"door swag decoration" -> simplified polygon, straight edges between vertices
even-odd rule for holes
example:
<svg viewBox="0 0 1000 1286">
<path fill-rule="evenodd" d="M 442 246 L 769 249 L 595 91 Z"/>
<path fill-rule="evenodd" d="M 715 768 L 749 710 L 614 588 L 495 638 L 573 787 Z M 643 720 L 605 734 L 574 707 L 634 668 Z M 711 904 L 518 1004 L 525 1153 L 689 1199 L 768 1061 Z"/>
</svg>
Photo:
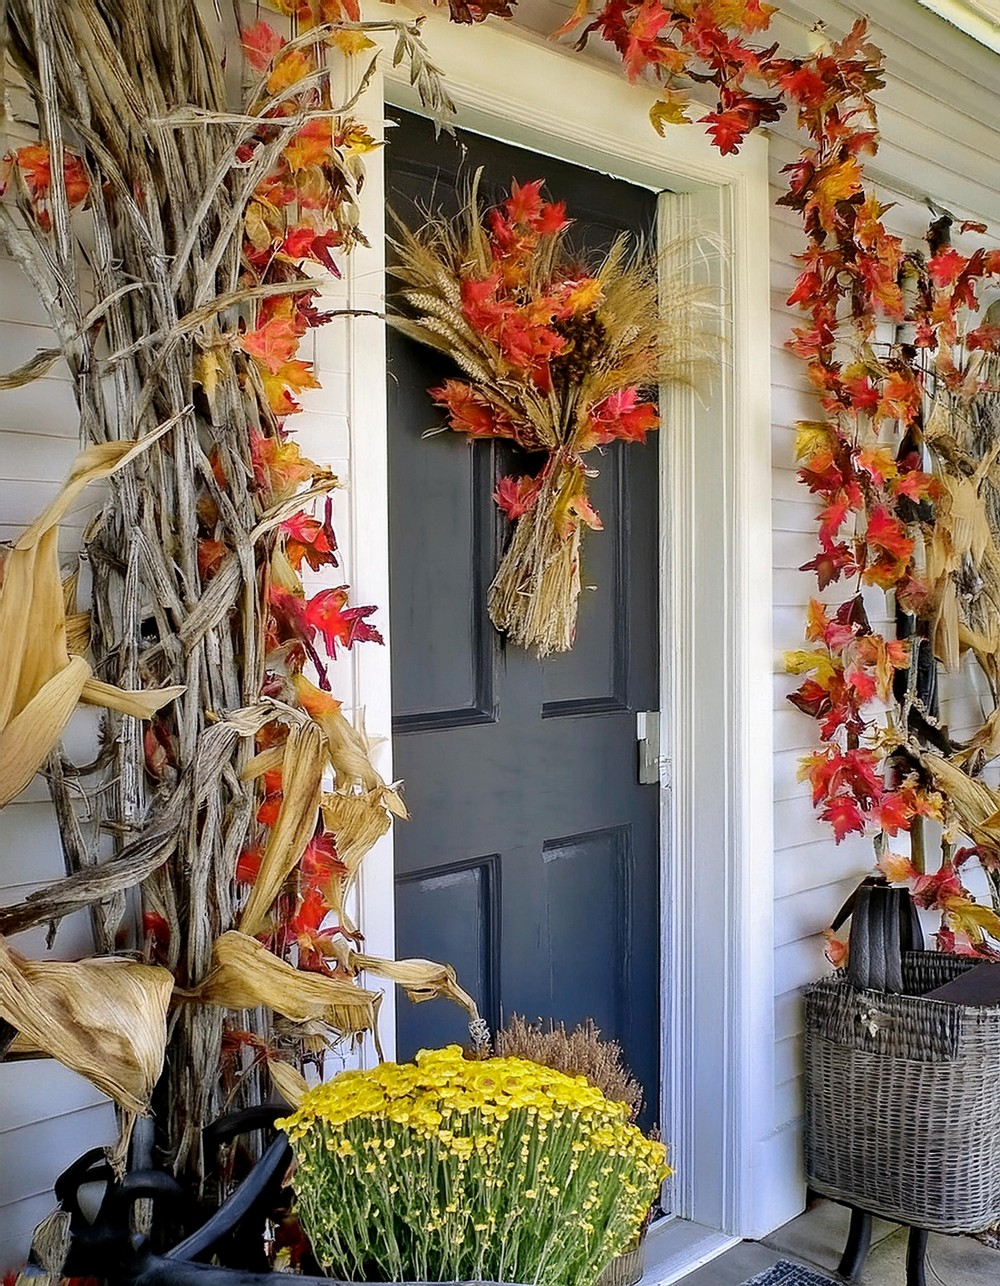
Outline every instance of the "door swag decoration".
<svg viewBox="0 0 1000 1286">
<path fill-rule="evenodd" d="M 695 274 L 698 241 L 685 237 L 656 256 L 620 235 L 597 267 L 591 267 L 570 248 L 565 202 L 545 200 L 542 180 L 512 184 L 510 196 L 496 207 L 482 208 L 478 171 L 455 218 L 432 217 L 416 231 L 399 222 L 394 272 L 410 314 L 391 319 L 399 331 L 448 355 L 466 378 L 448 380 L 428 392 L 447 413 L 449 427 L 471 439 L 506 438 L 526 453 L 545 453 L 539 471 L 501 478 L 493 498 L 515 527 L 487 596 L 491 620 L 511 641 L 543 656 L 572 649 L 581 587 L 580 545 L 583 526 L 599 532 L 603 525 L 587 494 L 587 479 L 597 475 L 585 456 L 615 440 L 643 443 L 660 422 L 653 390 L 666 384 L 692 384 L 719 348 L 712 322 L 719 312 Z"/>
</svg>

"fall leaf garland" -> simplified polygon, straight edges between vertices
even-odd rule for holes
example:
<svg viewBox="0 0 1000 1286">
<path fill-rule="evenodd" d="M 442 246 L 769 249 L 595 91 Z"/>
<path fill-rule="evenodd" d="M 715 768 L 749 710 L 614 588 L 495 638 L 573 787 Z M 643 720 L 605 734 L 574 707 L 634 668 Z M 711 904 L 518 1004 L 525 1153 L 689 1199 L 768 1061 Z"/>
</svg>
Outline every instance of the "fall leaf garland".
<svg viewBox="0 0 1000 1286">
<path fill-rule="evenodd" d="M 806 58 L 786 58 L 777 47 L 752 45 L 748 37 L 765 32 L 776 9 L 757 0 L 706 0 L 666 7 L 656 0 L 598 5 L 583 0 L 558 35 L 583 27 L 578 49 L 594 34 L 615 46 L 630 79 L 649 78 L 663 87 L 650 113 L 654 128 L 689 122 L 690 82 L 717 90 L 717 108 L 698 118 L 722 154 L 737 152 L 748 132 L 792 107 L 810 142 L 787 170 L 790 187 L 779 203 L 800 212 L 807 237 L 800 276 L 788 301 L 806 314 L 788 346 L 807 363 L 825 418 L 798 423 L 796 449 L 802 482 L 822 501 L 817 555 L 801 569 L 815 573 L 819 590 L 853 579 L 854 593 L 835 609 L 812 602 L 805 632 L 812 647 L 787 654 L 787 668 L 805 679 L 789 700 L 820 723 L 821 747 L 801 763 L 816 806 L 839 842 L 849 834 L 874 829 L 885 873 L 912 882 L 919 904 L 943 911 L 941 945 L 985 950 L 985 932 L 1000 938 L 1000 918 L 972 900 L 956 872 L 972 853 L 980 857 L 1000 901 L 1000 851 L 982 815 L 971 822 L 960 801 L 970 777 L 944 775 L 928 744 L 975 774 L 1000 750 L 996 709 L 964 747 L 952 743 L 938 723 L 925 679 L 938 660 L 955 669 L 964 650 L 973 651 L 996 705 L 1000 694 L 1000 635 L 989 589 L 1000 581 L 1000 509 L 992 476 L 993 454 L 984 440 L 984 400 L 998 395 L 990 357 L 1000 349 L 1000 317 L 979 314 L 981 288 L 1000 278 L 1000 253 L 979 248 L 966 255 L 951 245 L 947 218 L 931 227 L 929 256 L 909 251 L 883 224 L 886 208 L 864 183 L 863 160 L 878 149 L 874 93 L 882 87 L 882 54 L 868 41 L 866 21 Z M 938 875 L 924 875 L 920 822 L 925 816 L 975 831 L 978 846 L 955 858 L 949 843 Z M 903 638 L 884 638 L 868 622 L 862 591 L 867 585 L 893 597 Z M 914 864 L 887 852 L 892 836 L 913 831 Z M 882 342 L 879 327 L 895 327 L 896 340 Z M 962 224 L 960 234 L 986 231 L 981 225 Z M 896 449 L 886 443 L 887 431 L 899 437 Z"/>
</svg>

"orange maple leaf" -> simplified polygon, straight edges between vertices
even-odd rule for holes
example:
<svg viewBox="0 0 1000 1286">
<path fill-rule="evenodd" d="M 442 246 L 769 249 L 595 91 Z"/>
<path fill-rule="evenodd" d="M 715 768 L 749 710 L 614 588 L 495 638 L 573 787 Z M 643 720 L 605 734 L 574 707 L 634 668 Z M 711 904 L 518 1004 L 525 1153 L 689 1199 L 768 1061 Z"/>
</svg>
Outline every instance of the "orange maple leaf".
<svg viewBox="0 0 1000 1286">
<path fill-rule="evenodd" d="M 267 80 L 267 89 L 270 95 L 277 95 L 288 89 L 316 71 L 315 59 L 310 51 L 302 48 L 294 48 L 280 58 Z"/>
<path fill-rule="evenodd" d="M 282 152 L 292 172 L 297 172 L 313 165 L 321 165 L 331 157 L 333 142 L 332 121 L 328 118 L 318 118 L 309 121 L 292 138 Z"/>
<path fill-rule="evenodd" d="M 44 144 L 31 144 L 17 149 L 14 155 L 31 197 L 36 204 L 48 198 L 51 186 L 51 157 L 49 147 Z M 76 155 L 64 150 L 63 157 L 63 174 L 68 204 L 72 207 L 84 203 L 89 193 L 89 184 L 81 161 Z"/>
<path fill-rule="evenodd" d="M 275 375 L 286 363 L 290 362 L 298 346 L 303 330 L 299 329 L 290 316 L 274 316 L 256 328 L 240 336 L 239 346 L 270 374 Z"/>
<path fill-rule="evenodd" d="M 301 484 L 311 479 L 318 471 L 316 464 L 308 458 L 303 456 L 296 442 L 275 437 L 256 436 L 250 441 L 255 475 L 260 486 L 270 491 L 274 499 L 281 499 L 293 494 Z"/>
<path fill-rule="evenodd" d="M 284 363 L 275 371 L 261 370 L 261 378 L 268 404 L 276 416 L 281 417 L 298 411 L 301 407 L 292 394 L 321 386 L 312 371 L 310 363 L 299 360 L 291 360 Z"/>
</svg>

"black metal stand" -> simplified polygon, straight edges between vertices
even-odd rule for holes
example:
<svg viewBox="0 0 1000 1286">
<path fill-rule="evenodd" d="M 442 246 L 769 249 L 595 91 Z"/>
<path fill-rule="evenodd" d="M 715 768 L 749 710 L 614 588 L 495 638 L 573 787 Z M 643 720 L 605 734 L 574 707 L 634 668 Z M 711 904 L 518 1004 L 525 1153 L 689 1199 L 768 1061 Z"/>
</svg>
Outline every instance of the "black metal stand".
<svg viewBox="0 0 1000 1286">
<path fill-rule="evenodd" d="M 859 1283 L 865 1261 L 869 1252 L 872 1232 L 872 1214 L 855 1206 L 851 1206 L 851 1219 L 847 1242 L 838 1269 L 839 1275 L 850 1283 Z M 909 1231 L 906 1261 L 906 1286 L 926 1286 L 925 1265 L 929 1232 L 925 1229 L 911 1226 Z"/>
<path fill-rule="evenodd" d="M 851 1220 L 847 1243 L 838 1268 L 838 1273 L 849 1282 L 854 1283 L 859 1281 L 861 1272 L 870 1248 L 872 1229 L 872 1218 L 869 1213 L 856 1207 L 851 1207 Z"/>
<path fill-rule="evenodd" d="M 928 1238 L 928 1230 L 911 1227 L 908 1242 L 906 1265 L 907 1271 L 906 1286 L 926 1286 L 925 1269 L 925 1260 Z"/>
</svg>

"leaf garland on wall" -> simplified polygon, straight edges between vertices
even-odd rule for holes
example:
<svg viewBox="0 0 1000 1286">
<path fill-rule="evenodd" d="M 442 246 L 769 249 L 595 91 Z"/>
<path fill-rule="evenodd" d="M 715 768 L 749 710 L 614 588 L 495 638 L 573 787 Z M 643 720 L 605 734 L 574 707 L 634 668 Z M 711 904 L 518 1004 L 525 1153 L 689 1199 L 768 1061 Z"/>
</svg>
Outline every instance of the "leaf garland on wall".
<svg viewBox="0 0 1000 1286">
<path fill-rule="evenodd" d="M 577 50 L 594 35 L 616 48 L 630 80 L 656 83 L 662 90 L 649 115 L 656 132 L 689 121 L 695 85 L 716 90 L 717 105 L 699 118 L 722 155 L 737 152 L 750 131 L 793 108 L 809 142 L 790 166 L 788 191 L 778 202 L 800 212 L 807 240 L 799 279 L 788 301 L 807 316 L 788 344 L 806 363 L 824 415 L 797 425 L 796 453 L 804 486 L 823 501 L 817 555 L 801 569 L 815 573 L 820 591 L 853 580 L 854 591 L 840 604 L 810 603 L 806 634 L 811 647 L 787 654 L 788 669 L 806 678 L 789 700 L 820 723 L 821 747 L 801 763 L 816 806 L 840 843 L 848 834 L 874 832 L 880 867 L 890 879 L 910 882 L 919 904 L 942 912 L 941 947 L 989 952 L 988 938 L 1000 938 L 1000 795 L 977 779 L 1000 752 L 1000 637 L 994 600 L 1000 598 L 1000 479 L 992 443 L 1000 424 L 1000 304 L 983 314 L 982 290 L 1000 284 L 1000 252 L 980 246 L 964 252 L 950 244 L 951 219 L 938 219 L 928 232 L 929 255 L 907 247 L 884 226 L 886 207 L 864 182 L 864 158 L 878 151 L 878 129 L 873 94 L 883 87 L 882 53 L 870 43 L 864 18 L 840 41 L 824 41 L 807 57 L 787 57 L 776 44 L 757 46 L 749 38 L 767 31 L 777 8 L 757 0 L 696 0 L 682 4 L 581 1 L 556 36 L 578 31 Z M 937 667 L 956 670 L 967 654 L 974 657 L 990 702 L 982 727 L 959 745 L 940 724 L 935 703 Z M 872 628 L 864 600 L 865 587 L 885 591 L 897 617 L 896 639 Z M 962 883 L 960 867 L 976 856 L 991 882 L 995 910 L 979 906 Z M 944 822 L 943 863 L 933 875 L 924 871 L 923 819 Z M 891 840 L 908 835 L 911 856 L 891 853 Z M 959 236 L 981 235 L 985 225 L 963 222 Z M 955 852 L 958 833 L 974 842 Z"/>
<path fill-rule="evenodd" d="M 588 498 L 589 454 L 615 441 L 641 443 L 660 425 L 654 389 L 669 383 L 692 383 L 719 350 L 712 326 L 717 316 L 705 288 L 695 284 L 690 262 L 691 240 L 668 248 L 656 258 L 618 238 L 600 264 L 589 268 L 570 248 L 565 203 L 545 200 L 542 180 L 513 184 L 503 203 L 485 210 L 478 195 L 478 172 L 460 213 L 452 219 L 431 218 L 415 231 L 399 223 L 396 264 L 388 268 L 403 284 L 401 295 L 411 315 L 390 319 L 401 332 L 449 356 L 466 379 L 449 379 L 429 393 L 448 416 L 448 427 L 471 439 L 508 439 L 525 453 L 546 457 L 537 472 L 501 478 L 494 499 L 515 529 L 488 593 L 489 613 L 496 627 L 512 641 L 543 656 L 572 648 L 581 591 L 581 529 L 601 530 L 601 519 Z"/>
</svg>

